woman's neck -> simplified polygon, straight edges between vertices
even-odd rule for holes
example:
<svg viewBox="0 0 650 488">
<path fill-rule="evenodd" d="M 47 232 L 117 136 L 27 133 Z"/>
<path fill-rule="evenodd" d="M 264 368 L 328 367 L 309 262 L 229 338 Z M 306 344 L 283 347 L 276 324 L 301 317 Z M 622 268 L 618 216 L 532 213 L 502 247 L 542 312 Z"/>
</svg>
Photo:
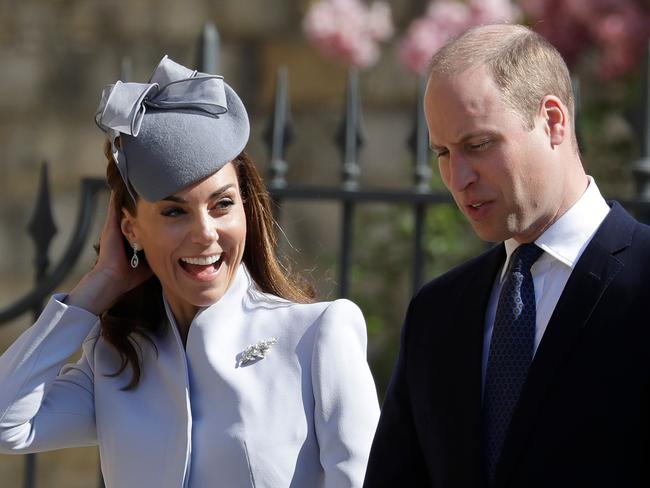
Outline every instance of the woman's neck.
<svg viewBox="0 0 650 488">
<path fill-rule="evenodd" d="M 191 325 L 191 324 L 199 309 L 199 307 L 191 305 L 179 306 L 168 301 L 169 308 L 172 314 L 183 345 L 185 346 Z"/>
</svg>

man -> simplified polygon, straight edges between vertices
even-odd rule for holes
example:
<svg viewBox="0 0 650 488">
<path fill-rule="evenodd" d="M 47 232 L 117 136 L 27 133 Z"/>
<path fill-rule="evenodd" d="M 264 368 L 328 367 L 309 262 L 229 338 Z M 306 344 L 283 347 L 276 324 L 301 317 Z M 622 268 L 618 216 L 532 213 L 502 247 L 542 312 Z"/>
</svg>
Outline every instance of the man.
<svg viewBox="0 0 650 488">
<path fill-rule="evenodd" d="M 583 170 L 574 132 L 574 110 L 569 73 L 559 53 L 538 35 L 522 26 L 500 25 L 474 28 L 446 46 L 433 57 L 425 99 L 425 109 L 432 149 L 437 153 L 442 179 L 479 237 L 502 244 L 426 284 L 412 300 L 406 316 L 400 352 L 372 448 L 364 487 L 517 487 L 650 487 L 650 323 L 647 312 L 650 301 L 650 228 L 635 221 L 616 203 L 606 204 L 595 183 Z"/>
</svg>

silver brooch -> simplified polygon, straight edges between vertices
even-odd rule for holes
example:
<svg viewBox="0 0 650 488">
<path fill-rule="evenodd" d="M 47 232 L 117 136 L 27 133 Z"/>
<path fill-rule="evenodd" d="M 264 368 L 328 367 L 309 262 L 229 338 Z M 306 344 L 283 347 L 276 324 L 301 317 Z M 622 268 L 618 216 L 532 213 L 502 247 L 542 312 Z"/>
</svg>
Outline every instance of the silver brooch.
<svg viewBox="0 0 650 488">
<path fill-rule="evenodd" d="M 266 340 L 262 340 L 248 346 L 239 355 L 238 362 L 238 366 L 242 366 L 264 358 L 269 349 L 279 340 L 275 337 Z"/>
</svg>

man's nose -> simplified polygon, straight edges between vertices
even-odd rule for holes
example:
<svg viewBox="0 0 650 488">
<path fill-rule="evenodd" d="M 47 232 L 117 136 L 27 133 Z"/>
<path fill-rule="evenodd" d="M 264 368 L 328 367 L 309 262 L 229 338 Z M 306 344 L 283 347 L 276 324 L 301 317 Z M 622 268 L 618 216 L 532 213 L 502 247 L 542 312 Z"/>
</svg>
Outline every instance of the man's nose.
<svg viewBox="0 0 650 488">
<path fill-rule="evenodd" d="M 465 190 L 479 178 L 471 162 L 463 153 L 450 153 L 450 189 L 455 192 L 461 192 Z"/>
</svg>

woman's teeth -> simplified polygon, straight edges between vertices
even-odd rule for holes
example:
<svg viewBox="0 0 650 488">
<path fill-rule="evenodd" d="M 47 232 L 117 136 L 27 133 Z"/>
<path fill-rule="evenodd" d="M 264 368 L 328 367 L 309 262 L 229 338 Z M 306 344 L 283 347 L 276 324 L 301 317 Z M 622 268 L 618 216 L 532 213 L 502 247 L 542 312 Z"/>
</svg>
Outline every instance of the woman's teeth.
<svg viewBox="0 0 650 488">
<path fill-rule="evenodd" d="M 215 263 L 219 261 L 222 255 L 212 255 L 214 256 L 198 257 L 194 257 L 180 258 L 181 261 L 189 264 L 198 265 L 210 265 Z"/>
</svg>

